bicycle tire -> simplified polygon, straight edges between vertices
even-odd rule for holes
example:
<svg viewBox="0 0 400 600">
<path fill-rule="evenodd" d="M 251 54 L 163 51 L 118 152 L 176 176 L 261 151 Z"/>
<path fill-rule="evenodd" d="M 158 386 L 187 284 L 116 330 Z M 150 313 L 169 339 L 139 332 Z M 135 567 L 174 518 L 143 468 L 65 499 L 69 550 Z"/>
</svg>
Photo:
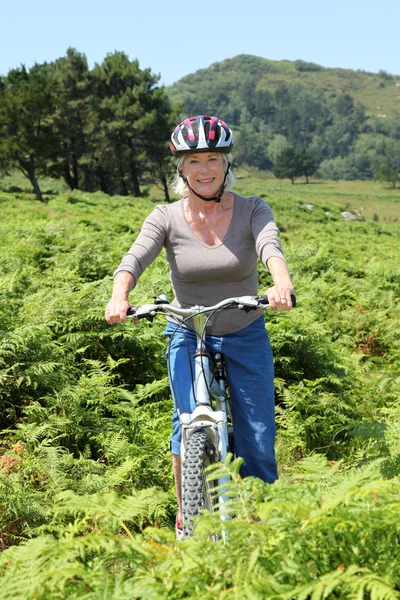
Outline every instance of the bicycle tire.
<svg viewBox="0 0 400 600">
<path fill-rule="evenodd" d="M 212 495 L 213 482 L 207 482 L 204 471 L 206 467 L 216 461 L 216 452 L 206 434 L 201 431 L 195 431 L 189 439 L 182 474 L 182 494 L 183 516 L 185 536 L 189 536 L 193 534 L 193 518 L 199 515 L 200 510 L 206 509 L 214 513 L 214 507 L 217 501 Z"/>
</svg>

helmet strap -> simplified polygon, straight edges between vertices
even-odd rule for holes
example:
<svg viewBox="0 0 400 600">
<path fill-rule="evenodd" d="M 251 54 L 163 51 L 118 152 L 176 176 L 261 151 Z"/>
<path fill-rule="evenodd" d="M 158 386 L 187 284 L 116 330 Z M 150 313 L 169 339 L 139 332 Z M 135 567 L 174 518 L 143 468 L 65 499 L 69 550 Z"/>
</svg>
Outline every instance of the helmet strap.
<svg viewBox="0 0 400 600">
<path fill-rule="evenodd" d="M 214 201 L 217 203 L 221 203 L 222 196 L 225 190 L 225 185 L 226 179 L 230 169 L 230 163 L 228 160 L 228 164 L 223 181 L 218 193 L 216 196 L 208 197 L 203 196 L 197 193 L 190 185 L 185 175 L 179 169 L 179 175 L 183 180 L 185 184 L 191 192 L 204 201 Z"/>
</svg>

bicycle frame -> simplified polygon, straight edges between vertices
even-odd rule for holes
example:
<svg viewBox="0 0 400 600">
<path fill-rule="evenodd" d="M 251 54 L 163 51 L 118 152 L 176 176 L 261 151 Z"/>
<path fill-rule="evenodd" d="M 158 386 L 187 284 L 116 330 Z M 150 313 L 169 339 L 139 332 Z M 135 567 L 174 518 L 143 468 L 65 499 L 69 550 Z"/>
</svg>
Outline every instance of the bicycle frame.
<svg viewBox="0 0 400 600">
<path fill-rule="evenodd" d="M 193 316 L 193 323 L 197 336 L 197 346 L 195 354 L 194 387 L 196 402 L 196 407 L 192 413 L 183 413 L 179 414 L 182 435 L 180 452 L 182 468 L 185 462 L 187 444 L 190 436 L 195 431 L 203 429 L 218 453 L 218 458 L 222 461 L 226 458 L 228 451 L 228 412 L 226 387 L 224 379 L 217 382 L 214 378 L 212 360 L 205 346 L 202 335 L 205 324 L 205 314 L 201 314 Z M 218 487 L 221 491 L 224 485 L 229 481 L 229 477 L 218 478 Z M 220 510 L 227 497 L 221 492 L 219 498 Z M 228 520 L 230 516 L 225 511 L 221 511 L 221 520 Z M 211 396 L 216 400 L 216 411 L 211 406 Z"/>
<path fill-rule="evenodd" d="M 197 335 L 197 346 L 194 358 L 195 365 L 194 374 L 194 395 L 196 402 L 196 406 L 192 413 L 178 413 L 182 432 L 180 453 L 182 472 L 184 467 L 189 438 L 195 431 L 203 430 L 218 453 L 218 459 L 222 461 L 226 458 L 229 446 L 228 431 L 228 401 L 224 380 L 218 382 L 214 379 L 210 355 L 207 350 L 203 338 L 206 320 L 206 315 L 228 307 L 234 307 L 247 311 L 264 309 L 269 306 L 267 299 L 263 296 L 243 296 L 224 300 L 213 306 L 208 307 L 196 306 L 186 309 L 169 304 L 167 296 L 161 295 L 155 298 L 155 304 L 147 304 L 129 309 L 127 315 L 137 321 L 142 318 L 152 320 L 156 314 L 161 313 L 179 316 L 183 318 L 192 318 L 194 329 Z M 221 510 L 228 498 L 223 493 L 224 485 L 229 481 L 229 477 L 218 478 L 220 518 L 225 521 L 230 518 L 228 511 Z M 292 294 L 292 305 L 296 306 L 296 299 Z M 216 402 L 216 410 L 212 406 L 212 396 Z M 184 483 L 182 480 L 182 494 Z"/>
</svg>

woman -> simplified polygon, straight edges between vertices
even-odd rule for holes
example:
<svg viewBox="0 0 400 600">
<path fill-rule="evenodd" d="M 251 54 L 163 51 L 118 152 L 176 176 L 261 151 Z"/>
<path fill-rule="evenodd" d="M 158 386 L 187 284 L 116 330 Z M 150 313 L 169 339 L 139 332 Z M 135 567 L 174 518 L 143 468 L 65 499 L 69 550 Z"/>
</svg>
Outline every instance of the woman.
<svg viewBox="0 0 400 600">
<path fill-rule="evenodd" d="M 261 260 L 272 276 L 273 285 L 265 291 L 272 310 L 290 310 L 293 286 L 283 255 L 278 232 L 270 207 L 259 197 L 244 197 L 231 192 L 234 181 L 230 166 L 234 137 L 228 126 L 219 118 L 201 115 L 184 120 L 172 133 L 170 147 L 178 162 L 175 189 L 183 198 L 170 205 L 159 205 L 146 220 L 137 239 L 116 270 L 112 296 L 105 313 L 108 323 L 120 323 L 126 321 L 129 294 L 143 271 L 165 246 L 175 297 L 173 303 L 184 307 L 194 305 L 213 305 L 226 297 L 258 294 L 257 259 Z M 242 475 L 253 475 L 271 483 L 278 477 L 274 448 L 275 434 L 273 368 L 272 353 L 262 315 L 256 312 L 220 311 L 207 324 L 206 346 L 213 352 L 223 352 L 229 381 L 237 454 L 245 460 Z M 169 323 L 165 333 L 170 339 L 170 380 L 175 406 L 182 412 L 190 412 L 194 409 L 186 343 L 194 354 L 196 336 L 189 330 L 183 335 L 173 324 Z M 177 536 L 181 535 L 182 511 L 180 461 L 180 434 L 179 419 L 175 407 L 171 445 L 178 503 Z"/>
</svg>

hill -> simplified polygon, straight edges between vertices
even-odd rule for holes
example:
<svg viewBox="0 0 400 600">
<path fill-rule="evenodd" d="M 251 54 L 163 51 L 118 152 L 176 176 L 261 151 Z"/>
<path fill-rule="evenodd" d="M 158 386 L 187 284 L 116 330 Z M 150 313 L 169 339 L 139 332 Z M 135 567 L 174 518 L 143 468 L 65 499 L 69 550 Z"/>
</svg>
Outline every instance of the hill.
<svg viewBox="0 0 400 600">
<path fill-rule="evenodd" d="M 320 173 L 324 178 L 347 179 L 368 179 L 377 175 L 385 160 L 396 155 L 396 170 L 400 161 L 400 76 L 391 75 L 384 71 L 373 73 L 343 69 L 334 69 L 303 61 L 274 61 L 250 55 L 239 55 L 186 76 L 167 89 L 172 102 L 181 102 L 185 115 L 207 113 L 219 115 L 235 129 L 239 138 L 237 160 L 264 169 L 271 169 L 278 154 L 287 145 L 310 148 L 321 162 Z"/>
<path fill-rule="evenodd" d="M 283 84 L 291 84 L 296 83 L 316 85 L 332 97 L 347 93 L 352 95 L 354 100 L 365 106 L 368 117 L 373 118 L 379 115 L 387 115 L 381 118 L 400 117 L 400 75 L 391 75 L 384 71 L 377 73 L 355 70 L 336 68 L 327 68 L 317 64 L 300 60 L 294 61 L 274 61 L 264 58 L 243 54 L 211 65 L 192 74 L 185 76 L 168 88 L 169 95 L 175 102 L 184 102 L 185 106 L 190 107 L 196 94 L 201 93 L 209 81 L 215 78 L 217 82 L 221 83 L 220 92 L 225 94 L 243 86 L 243 77 L 250 77 L 254 80 L 256 90 L 264 90 L 275 91 Z"/>
</svg>

